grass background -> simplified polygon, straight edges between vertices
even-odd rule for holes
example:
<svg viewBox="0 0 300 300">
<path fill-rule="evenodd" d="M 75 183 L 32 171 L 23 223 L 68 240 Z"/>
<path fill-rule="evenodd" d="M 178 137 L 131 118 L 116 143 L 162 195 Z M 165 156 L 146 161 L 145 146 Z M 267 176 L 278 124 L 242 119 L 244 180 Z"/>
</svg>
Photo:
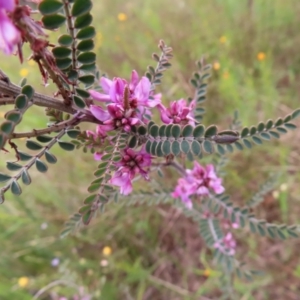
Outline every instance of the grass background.
<svg viewBox="0 0 300 300">
<path fill-rule="evenodd" d="M 39 299 L 59 299 L 60 295 L 72 300 L 74 294 L 89 294 L 95 299 L 111 300 L 118 299 L 220 299 L 222 290 L 218 270 L 211 264 L 209 251 L 205 247 L 199 236 L 197 226 L 169 206 L 150 207 L 146 206 L 131 207 L 108 205 L 105 214 L 101 215 L 88 227 L 75 236 L 60 240 L 59 233 L 68 217 L 78 209 L 86 195 L 86 187 L 93 178 L 92 174 L 96 166 L 92 156 L 81 152 L 68 153 L 55 148 L 54 152 L 59 158 L 59 163 L 50 167 L 45 176 L 31 170 L 33 182 L 31 187 L 24 187 L 21 197 L 7 195 L 7 200 L 0 208 L 0 299 L 32 299 L 33 295 L 44 289 Z M 150 55 L 157 50 L 158 40 L 162 39 L 174 49 L 173 68 L 166 73 L 160 90 L 165 102 L 193 95 L 193 90 L 189 83 L 192 72 L 196 70 L 195 61 L 204 55 L 214 66 L 206 109 L 205 124 L 215 124 L 225 130 L 231 122 L 235 109 L 239 110 L 243 126 L 249 126 L 268 119 L 283 116 L 299 106 L 300 80 L 300 2 L 293 0 L 212 0 L 112 1 L 95 1 L 94 24 L 98 31 L 96 38 L 96 49 L 100 69 L 111 77 L 116 76 L 129 78 L 132 68 L 143 74 L 149 64 L 154 65 Z M 247 201 L 270 172 L 282 172 L 278 189 L 265 196 L 264 202 L 256 211 L 258 216 L 273 222 L 286 222 L 290 224 L 299 222 L 299 130 L 262 146 L 230 155 L 230 162 L 226 168 L 225 188 L 233 197 L 235 203 L 241 205 Z M 250 267 L 265 271 L 264 276 L 257 278 L 252 283 L 234 280 L 234 299 L 300 299 L 300 281 L 299 240 L 280 242 L 251 235 L 246 231 L 237 230 L 235 234 L 238 240 L 238 258 L 247 262 Z M 20 67 L 17 57 L 9 58 L 1 55 L 1 67 L 9 76 L 13 82 L 19 82 L 23 76 L 39 91 L 51 94 L 55 90 L 51 83 L 45 90 L 35 65 L 27 61 Z M 26 122 L 18 127 L 18 131 L 43 128 L 47 121 L 41 108 L 26 114 Z M 1 152 L 0 171 L 4 171 L 5 160 L 14 159 L 12 155 Z M 60 260 L 58 266 L 50 265 L 56 257 Z M 2 118 L 7 107 L 1 107 L 0 116 Z"/>
</svg>

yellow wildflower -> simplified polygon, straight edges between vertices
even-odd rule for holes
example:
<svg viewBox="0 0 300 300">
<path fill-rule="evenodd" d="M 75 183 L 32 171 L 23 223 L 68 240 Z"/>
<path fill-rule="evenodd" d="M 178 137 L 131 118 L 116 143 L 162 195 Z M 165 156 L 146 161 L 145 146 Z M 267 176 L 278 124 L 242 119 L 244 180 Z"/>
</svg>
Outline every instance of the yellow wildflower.
<svg viewBox="0 0 300 300">
<path fill-rule="evenodd" d="M 118 20 L 122 22 L 122 21 L 126 21 L 127 19 L 127 15 L 124 13 L 119 13 L 118 16 Z"/>
<path fill-rule="evenodd" d="M 203 271 L 203 275 L 206 277 L 209 277 L 211 274 L 211 270 L 207 268 Z"/>
<path fill-rule="evenodd" d="M 257 55 L 257 59 L 260 61 L 261 61 L 265 60 L 266 56 L 267 55 L 263 52 L 259 52 Z"/>
<path fill-rule="evenodd" d="M 279 191 L 276 190 L 272 192 L 272 196 L 276 199 L 280 198 L 279 197 Z"/>
<path fill-rule="evenodd" d="M 6 113 L 1 111 L 0 112 L 0 118 L 4 118 L 4 117 Z"/>
<path fill-rule="evenodd" d="M 213 69 L 215 70 L 219 70 L 221 66 L 219 62 L 218 63 L 217 61 L 213 63 Z"/>
<path fill-rule="evenodd" d="M 287 190 L 288 186 L 286 183 L 284 183 L 280 185 L 280 189 L 283 193 L 284 192 Z"/>
<path fill-rule="evenodd" d="M 224 71 L 222 76 L 223 76 L 224 79 L 228 79 L 230 77 L 230 73 L 228 71 Z"/>
<path fill-rule="evenodd" d="M 24 68 L 22 68 L 19 73 L 21 77 L 26 77 L 27 76 L 29 72 L 28 69 Z"/>
<path fill-rule="evenodd" d="M 20 277 L 18 280 L 18 285 L 22 288 L 26 288 L 24 287 L 28 286 L 29 282 L 29 278 L 27 277 Z"/>
<path fill-rule="evenodd" d="M 219 40 L 221 44 L 225 44 L 227 41 L 227 37 L 225 36 L 221 36 Z"/>
<path fill-rule="evenodd" d="M 112 252 L 112 249 L 108 246 L 107 246 L 103 248 L 102 253 L 104 256 L 110 256 Z"/>
</svg>

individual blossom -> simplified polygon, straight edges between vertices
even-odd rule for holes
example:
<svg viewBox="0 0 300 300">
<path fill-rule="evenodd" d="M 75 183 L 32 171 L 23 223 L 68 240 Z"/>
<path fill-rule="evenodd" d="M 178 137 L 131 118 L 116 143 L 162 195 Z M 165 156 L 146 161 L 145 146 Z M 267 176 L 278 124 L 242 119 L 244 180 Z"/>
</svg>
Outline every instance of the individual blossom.
<svg viewBox="0 0 300 300">
<path fill-rule="evenodd" d="M 149 108 L 152 108 L 158 105 L 161 101 L 161 94 L 154 94 L 151 90 L 151 83 L 148 78 L 144 76 L 140 79 L 138 73 L 133 69 L 131 76 L 130 82 L 128 82 L 124 79 L 116 77 L 112 80 L 101 76 L 100 83 L 103 93 L 101 93 L 95 90 L 90 90 L 89 92 L 92 98 L 96 100 L 101 102 L 112 103 L 120 105 L 125 109 L 130 109 L 134 110 L 137 117 L 144 122 L 146 122 L 149 120 L 144 115 L 151 115 Z"/>
<path fill-rule="evenodd" d="M 90 105 L 90 110 L 94 117 L 103 122 L 103 125 L 99 125 L 101 129 L 106 132 L 117 129 L 122 129 L 127 132 L 131 131 L 131 127 L 139 123 L 140 123 L 140 119 L 136 117 L 136 112 L 132 109 L 124 109 L 123 105 L 115 104 L 107 104 L 107 111 L 102 108 L 102 107 L 94 105 Z"/>
<path fill-rule="evenodd" d="M 117 170 L 109 182 L 112 184 L 120 187 L 120 193 L 124 195 L 128 195 L 132 190 L 132 181 L 136 175 L 140 174 L 145 180 L 149 180 L 148 174 L 151 163 L 151 156 L 143 148 L 137 152 L 130 148 L 125 148 L 121 154 L 122 158 L 120 162 L 115 163 L 115 166 L 119 168 Z"/>
<path fill-rule="evenodd" d="M 228 255 L 234 255 L 236 251 L 236 241 L 233 236 L 231 232 L 228 232 L 223 238 L 221 241 L 217 242 L 214 244 L 214 248 L 219 250 L 221 252 Z"/>
<path fill-rule="evenodd" d="M 159 109 L 162 122 L 166 124 L 177 124 L 184 125 L 189 124 L 193 126 L 195 125 L 195 120 L 193 114 L 193 110 L 195 107 L 195 101 L 192 101 L 192 102 L 188 104 L 186 100 L 182 99 L 179 99 L 181 100 L 171 102 L 169 107 L 167 108 L 163 105 L 158 103 L 157 108 Z"/>
<path fill-rule="evenodd" d="M 13 51 L 15 47 L 21 40 L 21 35 L 19 31 L 8 16 L 6 12 L 11 12 L 14 10 L 15 6 L 15 1 L 13 0 L 0 0 L 0 48 L 7 54 L 12 54 Z"/>
<path fill-rule="evenodd" d="M 201 166 L 198 162 L 194 162 L 194 168 L 190 170 L 186 170 L 186 175 L 182 178 L 179 179 L 174 191 L 171 195 L 175 198 L 180 198 L 187 208 L 192 209 L 192 202 L 190 197 L 193 195 L 208 196 L 212 192 L 219 194 L 223 193 L 225 189 L 222 185 L 222 179 L 217 177 L 216 172 L 215 174 L 214 166 L 210 164 L 205 167 Z"/>
</svg>

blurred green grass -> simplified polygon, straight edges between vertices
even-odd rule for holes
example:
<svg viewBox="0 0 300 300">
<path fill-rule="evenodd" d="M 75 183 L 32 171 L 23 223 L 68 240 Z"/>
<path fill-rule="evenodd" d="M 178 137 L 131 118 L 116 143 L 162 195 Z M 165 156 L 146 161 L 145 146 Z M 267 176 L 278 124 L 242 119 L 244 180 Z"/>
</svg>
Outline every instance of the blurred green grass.
<svg viewBox="0 0 300 300">
<path fill-rule="evenodd" d="M 32 170 L 33 184 L 29 187 L 24 187 L 21 197 L 7 195 L 7 200 L 0 208 L 0 299 L 29 299 L 42 288 L 54 282 L 39 299 L 53 299 L 60 294 L 69 298 L 78 291 L 73 286 L 82 287 L 96 299 L 199 299 L 203 296 L 219 299 L 220 289 L 218 274 L 210 263 L 209 254 L 204 248 L 194 224 L 166 206 L 129 208 L 108 205 L 105 214 L 99 215 L 96 221 L 77 235 L 63 240 L 57 238 L 66 218 L 78 209 L 86 195 L 86 187 L 93 178 L 92 174 L 96 165 L 92 156 L 81 152 L 68 153 L 56 148 L 54 152 L 61 162 L 49 167 L 49 171 L 43 176 Z M 221 0 L 202 1 L 190 0 L 137 1 L 95 1 L 94 24 L 98 30 L 96 41 L 96 50 L 100 69 L 111 77 L 116 76 L 129 78 L 131 70 L 136 69 L 141 75 L 151 63 L 151 53 L 157 51 L 158 40 L 162 39 L 174 49 L 173 69 L 166 73 L 161 88 L 165 102 L 192 95 L 193 91 L 189 83 L 192 72 L 196 70 L 194 62 L 204 55 L 207 61 L 213 63 L 214 67 L 206 109 L 205 124 L 215 123 L 221 128 L 228 128 L 235 110 L 239 110 L 243 125 L 248 126 L 270 118 L 283 116 L 298 107 L 300 70 L 300 17 L 300 2 L 292 0 Z M 267 196 L 262 207 L 257 211 L 258 215 L 271 221 L 294 223 L 299 222 L 299 160 L 298 131 L 281 139 L 253 149 L 231 155 L 231 162 L 226 169 L 227 173 L 225 180 L 227 191 L 233 194 L 234 201 L 241 205 L 248 199 L 269 172 L 283 172 L 282 182 L 287 184 L 287 191 L 280 191 L 278 199 L 272 195 Z M 265 239 L 238 232 L 238 257 L 248 262 L 251 267 L 265 270 L 266 275 L 250 284 L 236 280 L 237 299 L 299 299 L 299 259 L 295 242 L 288 242 L 284 245 Z M 27 61 L 20 67 L 16 58 L 7 58 L 1 54 L 1 66 L 13 82 L 18 82 L 25 75 L 38 91 L 51 94 L 54 90 L 52 83 L 45 89 L 36 67 Z M 18 130 L 23 131 L 45 127 L 46 121 L 42 109 L 35 109 L 33 113 L 26 115 L 26 121 Z M 1 153 L 2 158 L 0 168 L 4 169 L 4 159 L 14 159 L 13 155 Z M 112 248 L 112 254 L 106 257 L 101 251 L 106 245 Z M 60 258 L 59 266 L 53 267 L 50 262 L 55 258 Z"/>
</svg>

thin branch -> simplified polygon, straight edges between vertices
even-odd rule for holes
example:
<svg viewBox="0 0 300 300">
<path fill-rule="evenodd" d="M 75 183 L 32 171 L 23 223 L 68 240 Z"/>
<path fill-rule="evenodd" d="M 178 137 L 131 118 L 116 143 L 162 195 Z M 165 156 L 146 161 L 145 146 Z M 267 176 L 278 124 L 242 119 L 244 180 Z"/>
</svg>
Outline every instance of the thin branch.
<svg viewBox="0 0 300 300">
<path fill-rule="evenodd" d="M 57 99 L 53 97 L 48 96 L 35 92 L 35 93 L 32 100 L 33 104 L 37 105 L 38 106 L 51 108 L 59 110 L 65 112 L 73 114 L 77 111 L 76 109 L 66 105 L 60 100 Z M 0 81 L 0 93 L 6 95 L 14 97 L 17 97 L 20 93 L 21 95 L 21 88 L 18 86 L 12 83 L 7 83 L 1 80 Z M 9 104 L 13 104 L 11 99 L 4 97 L 5 98 L 0 98 L 0 105 Z M 11 103 L 6 103 L 8 101 Z"/>
</svg>

